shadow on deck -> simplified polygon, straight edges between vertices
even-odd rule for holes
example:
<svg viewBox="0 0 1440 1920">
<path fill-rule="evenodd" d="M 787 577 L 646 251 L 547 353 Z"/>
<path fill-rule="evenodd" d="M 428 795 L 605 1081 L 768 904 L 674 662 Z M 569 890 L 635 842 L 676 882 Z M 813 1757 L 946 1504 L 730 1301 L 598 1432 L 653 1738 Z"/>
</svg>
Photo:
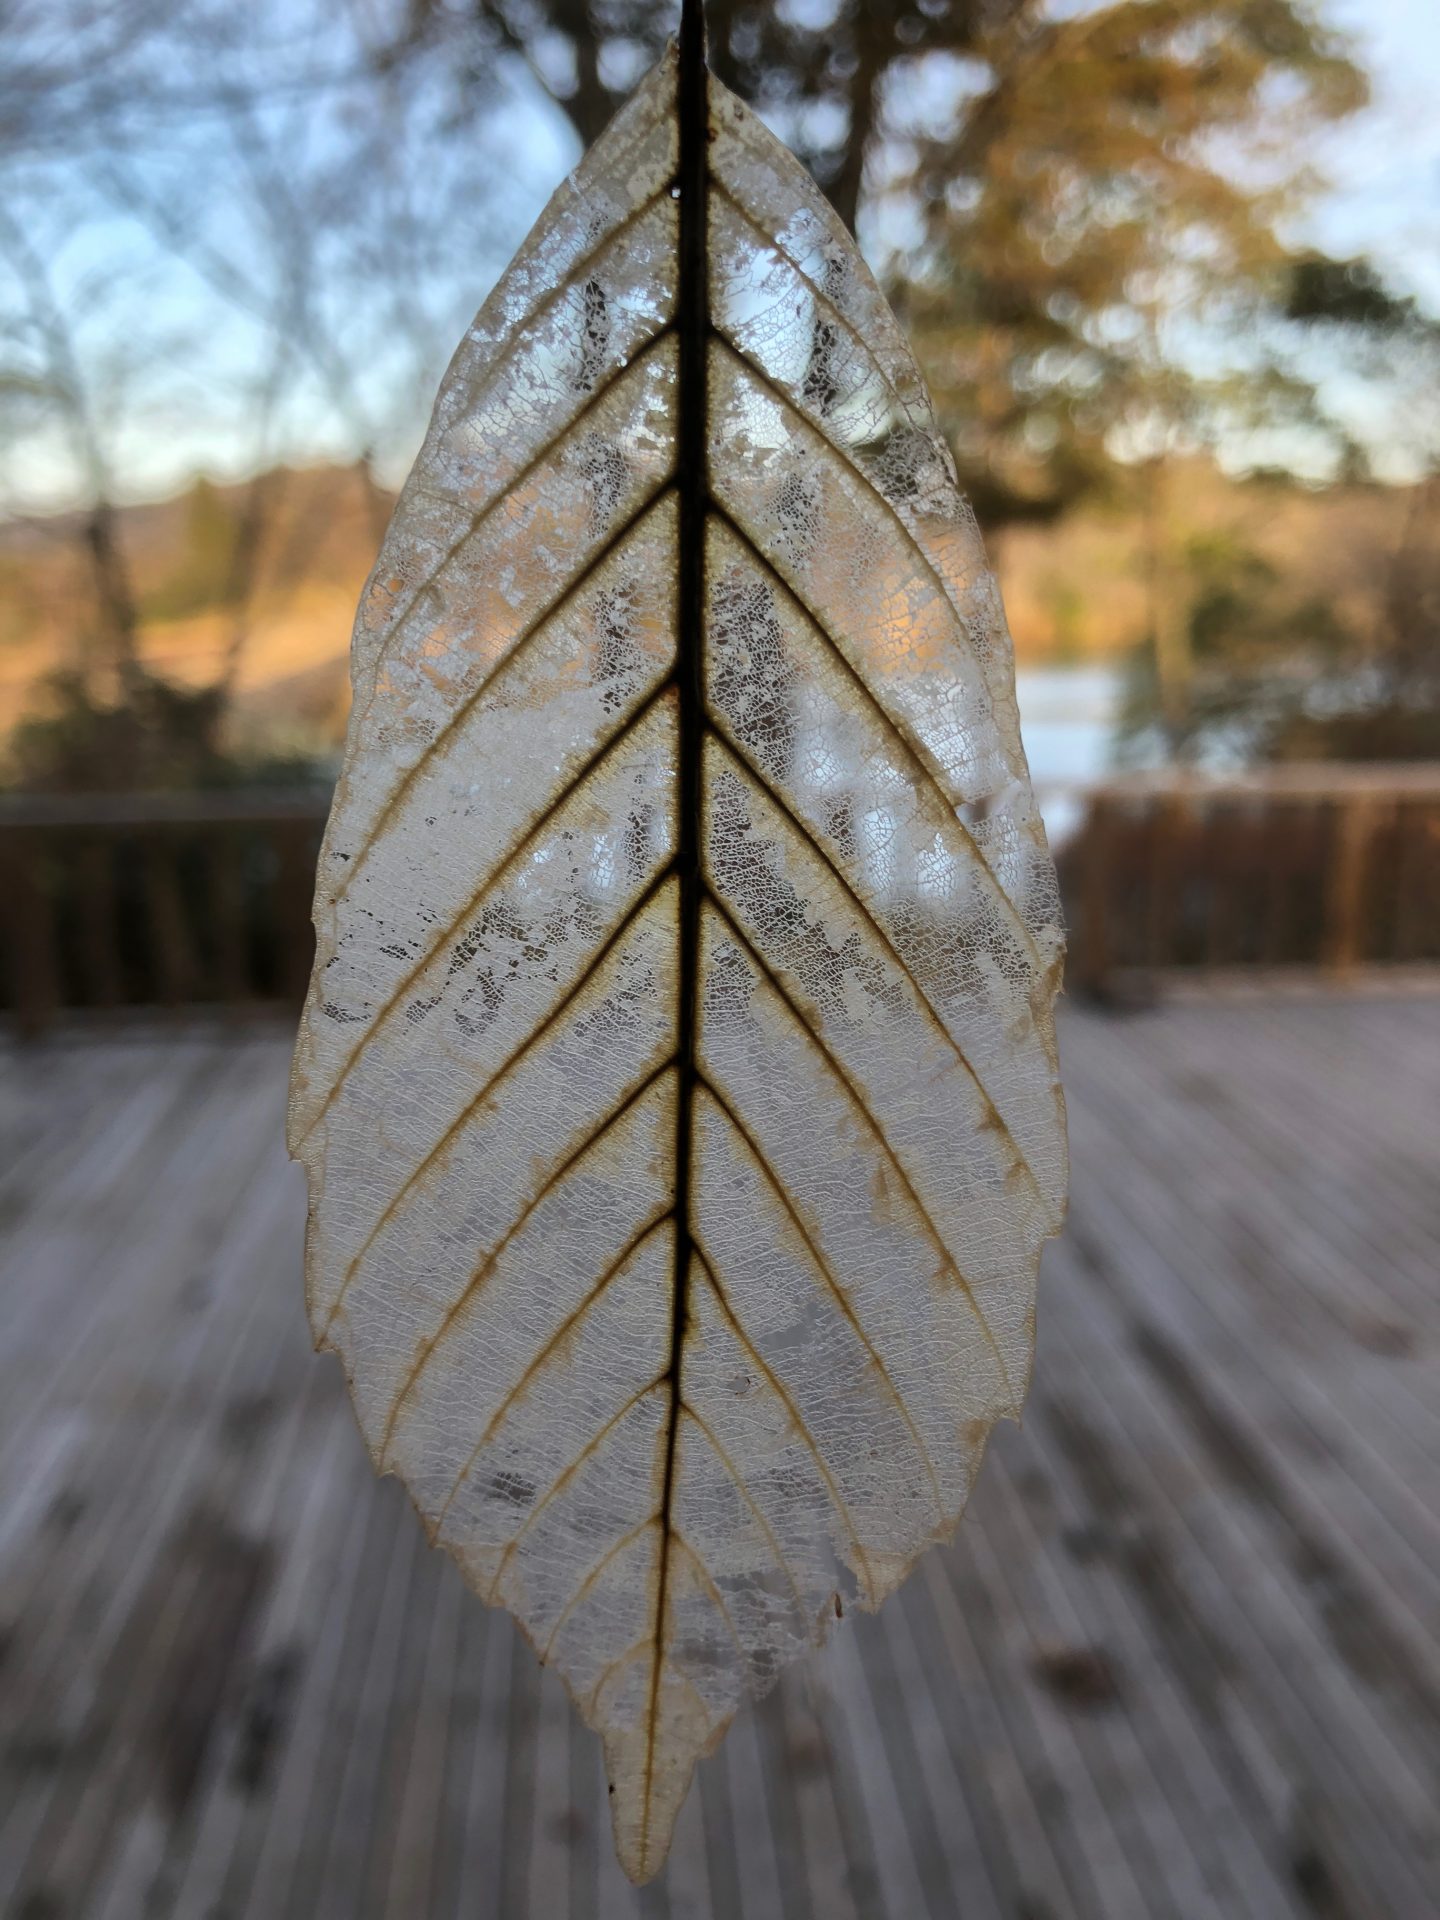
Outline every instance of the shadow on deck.
<svg viewBox="0 0 1440 1920">
<path fill-rule="evenodd" d="M 879 1617 L 847 1622 L 824 1655 L 797 1667 L 700 1770 L 664 1879 L 636 1896 L 613 1865 L 598 1748 L 503 1617 L 468 1599 L 449 1560 L 428 1549 L 398 1484 L 372 1479 L 335 1363 L 312 1358 L 299 1296 L 301 1182 L 279 1143 L 288 1040 L 272 1035 L 59 1040 L 5 1057 L 0 1300 L 0 1908 L 23 1920 L 566 1920 L 630 1914 L 739 1920 L 1271 1920 L 1426 1920 L 1440 1885 L 1439 1398 L 1440 1068 L 1435 1002 L 1337 998 L 1183 1004 L 1121 1020 L 1071 1011 L 1062 1030 L 1076 1176 L 1071 1222 L 1042 1275 L 1040 1360 L 1024 1428 L 999 1433 L 956 1545 L 931 1554 Z"/>
</svg>

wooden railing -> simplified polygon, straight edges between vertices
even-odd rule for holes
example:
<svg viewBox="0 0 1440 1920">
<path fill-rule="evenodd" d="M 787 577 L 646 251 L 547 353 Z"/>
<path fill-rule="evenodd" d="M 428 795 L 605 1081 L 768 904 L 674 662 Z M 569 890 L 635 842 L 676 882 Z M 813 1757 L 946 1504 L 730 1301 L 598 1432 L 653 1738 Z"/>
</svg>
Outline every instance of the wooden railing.
<svg viewBox="0 0 1440 1920">
<path fill-rule="evenodd" d="M 1368 964 L 1440 963 L 1440 766 L 1355 768 L 1325 764 L 1217 780 L 1166 773 L 1115 781 L 1087 791 L 1080 825 L 1060 850 L 1060 870 L 1070 932 L 1069 983 L 1101 996 L 1127 975 L 1218 969 L 1324 969 L 1334 977 Z M 314 952 L 309 905 L 328 796 L 318 792 L 249 791 L 208 795 L 0 797 L 0 1006 L 26 1034 L 44 1030 L 59 1014 L 83 1010 L 298 1008 Z"/>
<path fill-rule="evenodd" d="M 1080 990 L 1103 995 L 1123 973 L 1314 968 L 1340 978 L 1361 967 L 1440 962 L 1440 765 L 1353 766 L 1321 764 L 1271 768 L 1223 779 L 1169 772 L 1119 780 L 1090 790 L 1081 826 L 1060 857 L 1070 927 L 1069 983 Z"/>
<path fill-rule="evenodd" d="M 44 1029 L 61 1011 L 153 1008 L 298 1006 L 314 953 L 310 916 L 315 866 L 329 795 L 307 790 L 125 796 L 11 796 L 0 799 L 0 1001 L 26 1034 Z"/>
</svg>

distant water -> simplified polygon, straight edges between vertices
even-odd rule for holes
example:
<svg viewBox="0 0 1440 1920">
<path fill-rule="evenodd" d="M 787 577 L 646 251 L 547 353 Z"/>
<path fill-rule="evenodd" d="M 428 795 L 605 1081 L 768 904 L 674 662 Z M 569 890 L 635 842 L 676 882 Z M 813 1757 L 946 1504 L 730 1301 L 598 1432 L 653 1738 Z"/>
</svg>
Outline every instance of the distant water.
<svg viewBox="0 0 1440 1920">
<path fill-rule="evenodd" d="M 1121 672 L 1113 666 L 1090 666 L 1067 669 L 1021 669 L 1017 674 L 1017 694 L 1024 742 L 1043 817 L 1052 840 L 1063 839 L 1075 825 L 1080 811 L 1073 789 L 1099 779 L 1110 770 L 1122 690 Z"/>
</svg>

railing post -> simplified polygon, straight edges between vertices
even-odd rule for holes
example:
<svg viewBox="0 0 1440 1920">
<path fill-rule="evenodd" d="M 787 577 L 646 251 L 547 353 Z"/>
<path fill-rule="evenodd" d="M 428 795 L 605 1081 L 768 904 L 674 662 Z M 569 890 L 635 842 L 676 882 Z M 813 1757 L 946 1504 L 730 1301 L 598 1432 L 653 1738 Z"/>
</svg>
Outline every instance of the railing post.
<svg viewBox="0 0 1440 1920">
<path fill-rule="evenodd" d="M 1440 960 L 1440 808 L 1423 797 L 1401 801 L 1396 810 L 1395 920 L 1393 933 L 1394 959 L 1403 963 Z"/>
<path fill-rule="evenodd" d="M 151 960 L 162 1005 L 173 1008 L 181 1005 L 192 995 L 195 969 L 177 870 L 180 847 L 176 832 L 162 828 L 148 835 L 141 855 Z"/>
<path fill-rule="evenodd" d="M 86 990 L 94 1005 L 105 1009 L 121 1005 L 124 994 L 118 935 L 115 871 L 117 840 L 113 833 L 84 838 L 75 856 L 81 969 Z"/>
<path fill-rule="evenodd" d="M 1374 820 L 1373 801 L 1366 793 L 1335 801 L 1334 848 L 1326 906 L 1323 963 L 1328 971 L 1340 977 L 1359 964 L 1363 950 L 1361 915 L 1366 861 Z"/>
<path fill-rule="evenodd" d="M 11 991 L 20 1033 L 29 1039 L 42 1033 L 55 1019 L 61 1001 L 54 919 L 49 892 L 43 883 L 42 870 L 45 842 L 41 836 L 16 828 L 0 831 L 0 897 L 5 901 L 7 926 L 5 943 L 10 955 Z"/>
<path fill-rule="evenodd" d="M 230 1009 L 238 1008 L 250 999 L 249 947 L 245 913 L 245 857 L 248 845 L 242 831 L 234 828 L 217 832 L 203 853 L 211 922 L 210 928 L 215 954 L 214 983 L 219 1001 Z"/>
<path fill-rule="evenodd" d="M 311 913 L 315 886 L 314 828 L 301 820 L 286 823 L 278 830 L 278 881 L 277 924 L 281 934 L 282 948 L 279 986 L 282 998 L 297 1010 L 303 1002 L 310 978 L 314 953 Z"/>
<path fill-rule="evenodd" d="M 1099 791 L 1092 798 L 1083 831 L 1080 926 L 1081 940 L 1077 986 L 1093 998 L 1102 995 L 1113 963 L 1110 933 L 1110 843 L 1113 826 L 1111 802 Z"/>
<path fill-rule="evenodd" d="M 1152 970 L 1163 970 L 1172 960 L 1176 902 L 1183 845 L 1189 818 L 1188 796 L 1183 789 L 1160 795 L 1150 816 L 1150 844 L 1147 871 L 1149 898 L 1146 904 L 1146 935 L 1147 963 Z"/>
</svg>

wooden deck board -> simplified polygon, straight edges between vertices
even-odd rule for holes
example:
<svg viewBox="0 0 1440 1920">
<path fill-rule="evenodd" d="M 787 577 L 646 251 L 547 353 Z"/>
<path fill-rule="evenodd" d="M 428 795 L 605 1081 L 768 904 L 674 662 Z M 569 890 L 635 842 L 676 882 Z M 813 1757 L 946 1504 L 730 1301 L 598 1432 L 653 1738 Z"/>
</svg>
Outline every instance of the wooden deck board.
<svg viewBox="0 0 1440 1920">
<path fill-rule="evenodd" d="M 1062 1035 L 1076 1168 L 1073 1221 L 1042 1276 L 1040 1359 L 1025 1427 L 999 1433 L 956 1543 L 933 1553 L 878 1618 L 857 1616 L 742 1720 L 700 1774 L 662 1882 L 637 1895 L 614 1866 L 598 1745 L 504 1618 L 483 1609 L 424 1538 L 399 1486 L 372 1477 L 335 1363 L 311 1355 L 299 1292 L 301 1182 L 279 1146 L 288 1043 L 275 1032 L 65 1036 L 0 1058 L 0 1912 L 17 1920 L 999 1920 L 1425 1920 L 1440 1908 L 1440 1008 L 1433 999 L 1187 999 L 1126 1018 L 1070 1011 Z"/>
</svg>

